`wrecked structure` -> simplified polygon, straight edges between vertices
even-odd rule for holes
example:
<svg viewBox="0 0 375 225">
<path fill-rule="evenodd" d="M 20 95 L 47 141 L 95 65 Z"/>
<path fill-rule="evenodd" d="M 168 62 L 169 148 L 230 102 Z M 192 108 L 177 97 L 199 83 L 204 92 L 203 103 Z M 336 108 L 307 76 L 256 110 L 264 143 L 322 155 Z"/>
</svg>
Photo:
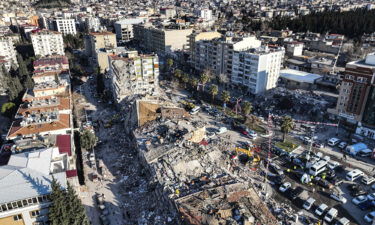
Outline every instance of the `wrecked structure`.
<svg viewBox="0 0 375 225">
<path fill-rule="evenodd" d="M 158 87 L 159 67 L 159 61 L 157 55 L 137 55 L 124 53 L 124 54 L 109 56 L 109 72 L 111 79 L 111 84 L 114 100 L 118 103 L 131 96 L 140 95 L 154 95 L 157 91 Z"/>
<path fill-rule="evenodd" d="M 210 126 L 209 122 L 200 120 L 196 117 L 177 119 L 164 119 L 160 118 L 147 122 L 133 131 L 133 143 L 138 153 L 139 160 L 147 170 L 155 187 L 155 191 L 160 199 L 170 203 L 170 209 L 174 210 L 180 214 L 181 222 L 185 224 L 275 224 L 278 222 L 261 199 L 252 182 L 244 171 L 238 172 L 236 164 L 231 158 L 231 144 L 220 137 L 216 139 L 207 139 L 206 134 L 206 127 Z"/>
</svg>

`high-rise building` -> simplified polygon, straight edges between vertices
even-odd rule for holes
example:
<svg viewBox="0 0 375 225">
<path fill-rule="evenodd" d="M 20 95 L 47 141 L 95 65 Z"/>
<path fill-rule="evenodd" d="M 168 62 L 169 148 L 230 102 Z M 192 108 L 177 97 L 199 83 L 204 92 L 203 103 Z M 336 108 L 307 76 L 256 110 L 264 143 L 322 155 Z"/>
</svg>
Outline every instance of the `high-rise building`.
<svg viewBox="0 0 375 225">
<path fill-rule="evenodd" d="M 65 55 L 64 50 L 63 38 L 61 33 L 59 32 L 52 31 L 46 30 L 39 30 L 41 31 L 36 31 L 31 34 L 31 39 L 35 55 L 43 56 L 54 55 Z"/>
<path fill-rule="evenodd" d="M 114 96 L 115 101 L 119 103 L 126 98 L 138 95 L 152 95 L 156 93 L 158 88 L 159 66 L 158 55 L 139 55 L 133 52 L 124 55 L 114 56 L 109 56 L 109 73 L 112 79 L 112 92 Z"/>
<path fill-rule="evenodd" d="M 115 28 L 116 33 L 116 37 L 118 41 L 126 42 L 132 40 L 134 36 L 133 29 L 133 25 L 136 24 L 140 24 L 144 22 L 144 19 L 142 18 L 127 18 L 129 19 L 125 19 L 115 22 L 114 26 Z"/>
<path fill-rule="evenodd" d="M 96 51 L 99 49 L 106 48 L 111 48 L 109 49 L 115 48 L 117 47 L 116 36 L 114 33 L 108 32 L 90 32 L 85 38 L 85 49 L 86 55 L 90 56 L 94 56 Z"/>
<path fill-rule="evenodd" d="M 5 36 L 0 36 L 0 56 L 2 56 L 2 60 L 5 60 L 4 65 L 8 71 L 9 71 L 12 65 L 16 67 L 18 67 L 17 54 L 15 47 L 16 38 L 15 40 L 13 37 L 13 35 L 9 35 Z"/>
<path fill-rule="evenodd" d="M 162 53 L 169 53 L 187 48 L 188 42 L 188 36 L 192 33 L 193 29 L 177 29 L 157 28 L 152 26 L 148 24 L 144 25 L 136 24 L 138 25 L 134 25 L 134 38 L 139 44 L 143 48 L 149 51 L 157 52 Z"/>
<path fill-rule="evenodd" d="M 340 87 L 340 91 L 337 104 L 335 109 L 330 109 L 329 112 L 335 114 L 349 122 L 355 124 L 359 121 L 356 133 L 370 138 L 375 139 L 375 66 L 375 53 L 367 55 L 365 59 L 348 63 L 347 63 L 343 80 Z"/>
<path fill-rule="evenodd" d="M 199 35 L 192 34 L 190 37 L 190 42 L 189 46 L 190 50 L 190 61 L 192 65 L 196 70 L 201 71 L 205 69 L 209 69 L 216 74 L 226 74 L 230 76 L 232 69 L 232 65 L 233 53 L 236 51 L 241 51 L 253 48 L 257 48 L 261 45 L 261 41 L 252 36 L 248 37 L 232 37 L 214 38 L 219 35 L 215 32 L 215 33 L 208 35 L 203 34 L 203 38 L 200 38 Z M 210 36 L 209 38 L 204 38 L 204 36 Z"/>
<path fill-rule="evenodd" d="M 232 66 L 231 79 L 231 83 L 245 87 L 246 87 L 249 92 L 253 94 L 258 94 L 270 89 L 275 88 L 279 77 L 281 67 L 285 53 L 284 48 L 269 49 L 266 45 L 258 48 L 242 51 L 235 51 L 233 54 Z"/>
<path fill-rule="evenodd" d="M 49 21 L 49 29 L 54 30 L 60 32 L 64 35 L 70 34 L 75 35 L 77 34 L 75 20 L 73 19 L 58 18 L 54 18 L 50 20 Z"/>
</svg>

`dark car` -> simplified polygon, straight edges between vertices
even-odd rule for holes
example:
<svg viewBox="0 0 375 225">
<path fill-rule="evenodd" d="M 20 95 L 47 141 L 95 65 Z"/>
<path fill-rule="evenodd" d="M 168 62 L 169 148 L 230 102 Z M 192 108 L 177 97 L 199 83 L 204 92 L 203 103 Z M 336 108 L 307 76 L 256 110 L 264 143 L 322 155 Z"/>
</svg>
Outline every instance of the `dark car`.
<svg viewBox="0 0 375 225">
<path fill-rule="evenodd" d="M 280 176 L 284 175 L 284 173 L 281 167 L 278 165 L 272 162 L 270 163 L 269 164 L 269 168 L 271 172 L 276 174 Z"/>
<path fill-rule="evenodd" d="M 297 187 L 289 192 L 288 194 L 290 198 L 290 199 L 295 200 L 304 190 L 303 188 L 298 186 L 299 187 Z"/>
<path fill-rule="evenodd" d="M 284 150 L 278 147 L 274 146 L 271 148 L 271 153 L 272 153 L 278 156 L 282 156 L 286 154 L 287 154 Z"/>
<path fill-rule="evenodd" d="M 344 179 L 336 176 L 334 177 L 329 177 L 326 179 L 330 181 L 330 183 L 331 183 L 336 186 L 337 186 L 343 183 Z"/>
<path fill-rule="evenodd" d="M 359 204 L 358 205 L 359 208 L 364 211 L 369 210 L 375 207 L 375 201 L 373 200 L 368 200 Z"/>
<path fill-rule="evenodd" d="M 361 186 L 357 184 L 350 184 L 348 187 L 349 192 L 350 190 L 350 195 L 354 197 L 356 197 L 360 195 L 366 195 L 367 193 L 362 186 Z"/>
<path fill-rule="evenodd" d="M 315 177 L 313 181 L 315 183 L 320 186 L 324 188 L 326 188 L 330 189 L 334 187 L 335 186 L 326 180 L 319 177 Z"/>
<path fill-rule="evenodd" d="M 323 144 L 318 142 L 313 142 L 312 146 L 316 148 L 322 148 L 323 146 Z"/>
</svg>

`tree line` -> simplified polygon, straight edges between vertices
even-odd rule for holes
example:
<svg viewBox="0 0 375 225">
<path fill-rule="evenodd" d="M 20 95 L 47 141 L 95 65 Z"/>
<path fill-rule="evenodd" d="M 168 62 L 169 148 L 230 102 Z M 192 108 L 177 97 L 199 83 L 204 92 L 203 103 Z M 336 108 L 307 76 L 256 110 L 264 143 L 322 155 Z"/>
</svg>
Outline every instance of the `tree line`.
<svg viewBox="0 0 375 225">
<path fill-rule="evenodd" d="M 69 0 L 38 0 L 40 1 L 36 2 L 34 6 L 40 8 L 56 8 L 69 6 L 71 3 L 71 1 Z"/>
<path fill-rule="evenodd" d="M 270 26 L 274 29 L 278 30 L 285 29 L 290 29 L 296 32 L 307 32 L 307 31 L 320 33 L 324 33 L 328 32 L 333 33 L 343 34 L 348 37 L 356 40 L 360 40 L 361 36 L 366 33 L 370 33 L 375 32 L 375 10 L 359 9 L 343 12 L 333 11 L 313 12 L 307 15 L 295 18 L 287 17 L 276 17 L 270 22 Z"/>
</svg>

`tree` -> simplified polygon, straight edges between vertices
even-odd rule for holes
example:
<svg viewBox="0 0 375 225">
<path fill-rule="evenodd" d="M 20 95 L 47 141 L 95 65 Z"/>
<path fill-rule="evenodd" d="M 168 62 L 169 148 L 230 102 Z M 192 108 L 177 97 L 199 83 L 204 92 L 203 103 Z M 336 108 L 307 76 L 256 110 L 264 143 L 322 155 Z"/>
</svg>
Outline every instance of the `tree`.
<svg viewBox="0 0 375 225">
<path fill-rule="evenodd" d="M 174 77 L 178 79 L 180 79 L 181 78 L 183 73 L 182 72 L 180 69 L 176 69 L 174 72 Z"/>
<path fill-rule="evenodd" d="M 200 77 L 200 82 L 202 85 L 202 91 L 204 91 L 204 87 L 207 82 L 209 82 L 210 78 L 208 74 L 206 73 L 202 73 Z"/>
<path fill-rule="evenodd" d="M 17 55 L 18 67 L 18 72 L 20 77 L 28 76 L 29 74 L 26 63 L 25 62 L 21 54 L 18 53 Z"/>
<path fill-rule="evenodd" d="M 181 80 L 184 84 L 185 89 L 186 87 L 186 85 L 189 81 L 189 75 L 187 73 L 183 73 L 181 79 Z"/>
<path fill-rule="evenodd" d="M 286 139 L 285 139 L 287 134 L 293 129 L 294 125 L 292 118 L 289 116 L 284 116 L 282 120 L 281 129 L 281 130 L 283 133 L 283 141 L 284 143 Z"/>
<path fill-rule="evenodd" d="M 171 70 L 172 66 L 173 66 L 174 62 L 172 58 L 168 58 L 166 62 L 167 64 L 167 69 L 170 70 Z"/>
<path fill-rule="evenodd" d="M 51 225 L 88 225 L 89 222 L 85 213 L 85 210 L 80 200 L 71 185 L 68 182 L 68 186 L 66 190 L 62 188 L 60 184 L 53 178 L 51 185 L 52 192 L 51 193 L 51 204 L 49 208 L 49 212 L 48 216 L 51 223 Z"/>
<path fill-rule="evenodd" d="M 251 103 L 247 101 L 246 100 L 243 104 L 242 110 L 243 108 L 243 114 L 244 112 L 245 116 L 249 115 L 251 112 L 253 107 Z"/>
<path fill-rule="evenodd" d="M 86 130 L 82 132 L 80 136 L 80 141 L 81 147 L 87 150 L 91 150 L 92 148 L 96 146 L 97 140 L 97 138 L 94 133 L 93 134 L 90 130 Z"/>
<path fill-rule="evenodd" d="M 223 74 L 219 74 L 218 79 L 220 84 L 224 86 L 225 89 L 227 85 L 230 81 L 227 75 L 222 73 Z"/>
<path fill-rule="evenodd" d="M 199 81 L 197 78 L 191 77 L 189 81 L 189 83 L 192 87 L 193 89 L 197 89 L 197 88 Z"/>
<path fill-rule="evenodd" d="M 221 99 L 225 104 L 229 102 L 230 98 L 230 93 L 227 91 L 222 91 L 221 95 Z"/>
<path fill-rule="evenodd" d="M 218 94 L 218 86 L 216 85 L 211 85 L 209 91 L 212 97 L 212 104 L 214 101 L 215 96 Z"/>
<path fill-rule="evenodd" d="M 11 102 L 6 102 L 8 103 L 4 103 L 1 108 L 1 113 L 8 117 L 8 118 L 12 118 L 13 114 L 15 113 L 16 107 L 15 103 Z"/>
</svg>

